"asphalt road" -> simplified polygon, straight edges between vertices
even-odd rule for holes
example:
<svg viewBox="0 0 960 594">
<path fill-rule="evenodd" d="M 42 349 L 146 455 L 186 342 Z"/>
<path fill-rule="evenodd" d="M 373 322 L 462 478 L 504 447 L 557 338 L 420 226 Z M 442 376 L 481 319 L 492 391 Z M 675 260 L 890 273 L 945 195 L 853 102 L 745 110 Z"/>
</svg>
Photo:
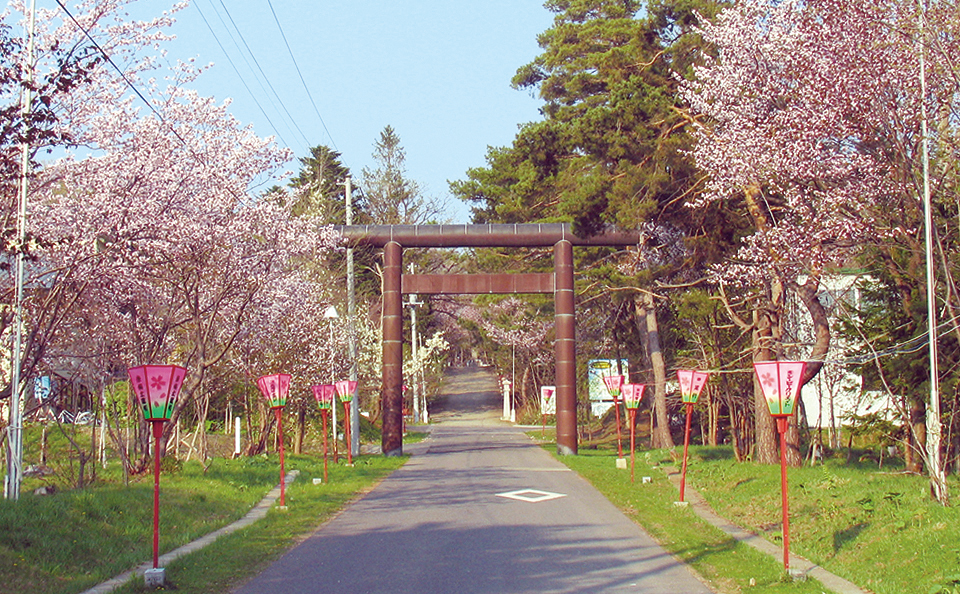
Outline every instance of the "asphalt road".
<svg viewBox="0 0 960 594">
<path fill-rule="evenodd" d="M 331 594 L 482 593 L 579 593 L 632 592 L 656 594 L 706 594 L 712 591 L 587 483 L 537 446 L 518 429 L 498 420 L 502 409 L 493 375 L 480 369 L 453 370 L 444 398 L 433 406 L 431 438 L 404 451 L 414 454 L 407 464 L 247 584 L 236 590 L 235 594 L 327 593 Z"/>
</svg>

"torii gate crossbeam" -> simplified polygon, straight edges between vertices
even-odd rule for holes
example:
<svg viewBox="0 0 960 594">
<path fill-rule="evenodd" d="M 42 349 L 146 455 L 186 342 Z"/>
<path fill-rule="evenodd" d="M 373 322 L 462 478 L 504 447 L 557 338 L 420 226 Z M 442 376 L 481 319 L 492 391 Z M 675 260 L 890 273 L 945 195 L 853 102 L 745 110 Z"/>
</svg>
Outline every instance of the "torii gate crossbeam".
<svg viewBox="0 0 960 594">
<path fill-rule="evenodd" d="M 402 294 L 554 293 L 556 342 L 557 448 L 561 455 L 577 454 L 575 304 L 573 246 L 600 246 L 623 247 L 637 244 L 640 236 L 635 232 L 609 232 L 585 238 L 573 235 L 568 224 L 480 225 L 448 225 L 336 226 L 350 245 L 369 245 L 383 248 L 383 324 L 382 453 L 387 456 L 402 456 L 402 306 Z M 554 274 L 403 275 L 402 256 L 404 247 L 550 247 L 554 248 Z"/>
</svg>

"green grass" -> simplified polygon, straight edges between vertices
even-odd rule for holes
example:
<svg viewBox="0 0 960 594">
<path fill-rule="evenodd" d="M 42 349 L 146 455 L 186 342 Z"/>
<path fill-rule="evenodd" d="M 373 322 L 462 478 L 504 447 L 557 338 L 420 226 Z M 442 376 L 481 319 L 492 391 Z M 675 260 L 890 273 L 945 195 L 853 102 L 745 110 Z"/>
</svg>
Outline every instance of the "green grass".
<svg viewBox="0 0 960 594">
<path fill-rule="evenodd" d="M 865 588 L 880 594 L 927 593 L 948 582 L 960 567 L 960 508 L 939 506 L 929 495 L 929 480 L 925 477 L 878 469 L 874 464 L 848 463 L 838 459 L 828 459 L 822 465 L 788 469 L 788 486 L 792 551 Z M 688 472 L 689 480 L 721 515 L 772 539 L 780 537 L 780 466 L 734 462 L 729 451 L 706 448 L 692 448 Z M 955 498 L 960 494 L 960 481 L 951 476 L 949 487 Z"/>
<path fill-rule="evenodd" d="M 828 460 L 821 466 L 789 469 L 791 551 L 877 594 L 930 594 L 951 583 L 960 566 L 960 509 L 941 506 L 929 498 L 927 478 L 879 469 L 874 465 Z M 679 494 L 666 478 L 665 467 L 676 464 L 677 451 L 637 452 L 636 457 L 636 483 L 631 484 L 629 471 L 615 469 L 616 450 L 580 448 L 580 456 L 557 458 L 585 477 L 672 553 L 690 565 L 721 592 L 816 592 L 827 591 L 814 581 L 792 582 L 783 574 L 782 562 L 739 543 L 696 517 L 692 511 L 672 506 Z M 718 513 L 780 545 L 780 467 L 733 461 L 730 448 L 691 447 L 687 483 L 698 490 Z M 960 484 L 952 477 L 950 487 L 955 497 L 960 493 Z M 650 484 L 642 484 L 641 476 L 651 476 Z M 531 436 L 539 439 L 539 431 L 530 431 Z"/>
<path fill-rule="evenodd" d="M 638 453 L 635 459 L 636 483 L 630 483 L 629 462 L 627 471 L 615 469 L 616 451 L 581 449 L 579 456 L 558 456 L 559 460 L 588 480 L 627 515 L 639 524 L 670 553 L 689 565 L 719 592 L 807 593 L 820 594 L 827 590 L 814 580 L 793 582 L 785 575 L 781 562 L 735 540 L 697 517 L 690 508 L 676 508 L 677 493 L 668 480 L 656 457 Z M 642 481 L 644 475 L 652 478 L 646 485 Z"/>
<path fill-rule="evenodd" d="M 107 482 L 82 490 L 61 491 L 52 496 L 38 497 L 26 491 L 19 502 L 0 501 L 0 594 L 34 592 L 65 594 L 81 591 L 152 559 L 152 518 L 153 476 L 139 477 L 128 486 Z M 167 580 L 180 592 L 219 592 L 261 569 L 348 502 L 401 465 L 405 459 L 375 456 L 356 459 L 354 467 L 330 464 L 328 484 L 314 485 L 311 478 L 323 476 L 323 460 L 317 456 L 286 456 L 286 469 L 300 469 L 300 478 L 286 489 L 287 512 L 271 511 L 265 519 L 221 539 L 200 552 L 178 560 L 166 567 Z M 160 553 L 172 550 L 245 515 L 279 481 L 279 466 L 275 455 L 233 460 L 215 459 L 205 473 L 198 463 L 187 463 L 180 472 L 161 476 Z M 144 590 L 142 582 L 124 587 L 120 592 L 138 592 Z"/>
</svg>

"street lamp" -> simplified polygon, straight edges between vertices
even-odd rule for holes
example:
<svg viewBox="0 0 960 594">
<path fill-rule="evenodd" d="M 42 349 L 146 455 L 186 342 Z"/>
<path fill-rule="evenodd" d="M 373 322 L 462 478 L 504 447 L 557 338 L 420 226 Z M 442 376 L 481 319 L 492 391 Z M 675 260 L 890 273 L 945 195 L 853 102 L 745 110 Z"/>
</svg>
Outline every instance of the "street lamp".
<svg viewBox="0 0 960 594">
<path fill-rule="evenodd" d="M 335 385 L 316 385 L 312 386 L 312 391 L 321 413 L 322 421 L 323 448 L 324 462 L 324 484 L 328 479 L 328 468 L 327 455 L 328 457 L 327 426 L 328 416 L 330 412 L 334 407 L 334 399 L 336 392 Z"/>
<path fill-rule="evenodd" d="M 686 409 L 686 416 L 683 458 L 680 489 L 680 502 L 685 502 L 685 479 L 687 467 L 691 417 L 693 408 L 710 374 L 694 370 L 678 370 L 677 373 L 682 399 Z"/>
<path fill-rule="evenodd" d="M 618 453 L 618 458 L 623 459 L 621 437 L 621 426 L 619 408 L 619 398 L 622 387 L 626 379 L 624 375 L 617 375 L 603 376 L 604 383 L 607 389 L 614 401 L 616 424 Z"/>
<path fill-rule="evenodd" d="M 643 394 L 645 388 L 645 384 L 623 384 L 622 389 L 624 403 L 629 415 L 630 431 L 631 474 L 631 482 L 634 482 L 634 463 L 635 441 L 635 431 L 636 417 Z"/>
<path fill-rule="evenodd" d="M 257 380 L 257 384 L 262 394 L 269 402 L 271 407 L 275 412 L 277 424 L 277 433 L 279 445 L 280 471 L 280 507 L 285 509 L 285 488 L 284 447 L 282 425 L 282 410 L 286 403 L 291 380 L 291 374 L 280 373 L 261 377 Z"/>
<path fill-rule="evenodd" d="M 785 570 L 789 572 L 789 532 L 786 447 L 786 435 L 789 418 L 793 413 L 801 386 L 801 381 L 807 362 L 779 361 L 754 362 L 755 370 L 771 415 L 776 419 L 780 438 L 781 478 L 783 538 L 783 561 Z"/>
<path fill-rule="evenodd" d="M 153 568 L 145 573 L 144 577 L 148 587 L 162 586 L 164 582 L 164 569 L 159 567 L 159 497 L 160 465 L 160 442 L 163 431 L 163 424 L 170 419 L 180 392 L 186 372 L 185 368 L 174 365 L 143 365 L 127 369 L 132 388 L 143 411 L 144 418 L 151 423 L 154 442 L 154 502 L 153 525 Z"/>
<path fill-rule="evenodd" d="M 341 401 L 344 405 L 345 413 L 344 421 L 345 433 L 345 441 L 347 445 L 348 465 L 352 465 L 352 452 L 350 434 L 350 406 L 357 388 L 358 382 L 350 380 L 341 380 L 334 384 Z"/>
</svg>

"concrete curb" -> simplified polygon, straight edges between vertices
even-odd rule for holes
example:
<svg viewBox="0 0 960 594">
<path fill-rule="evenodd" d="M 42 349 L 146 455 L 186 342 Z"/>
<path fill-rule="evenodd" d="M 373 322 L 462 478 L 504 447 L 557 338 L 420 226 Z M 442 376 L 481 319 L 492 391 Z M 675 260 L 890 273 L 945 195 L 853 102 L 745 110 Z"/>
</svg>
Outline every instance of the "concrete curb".
<svg viewBox="0 0 960 594">
<path fill-rule="evenodd" d="M 782 563 L 783 553 L 782 548 L 716 514 L 699 492 L 686 483 L 685 488 L 685 498 L 694 512 L 707 522 L 723 531 L 735 539 L 777 559 Z M 791 573 L 812 577 L 837 594 L 870 594 L 870 592 L 861 588 L 855 584 L 834 574 L 804 558 L 791 553 L 790 558 Z M 678 469 L 671 467 L 665 467 L 667 476 L 671 483 L 679 490 L 681 477 Z"/>
<path fill-rule="evenodd" d="M 266 516 L 268 511 L 280 496 L 280 485 L 278 484 L 242 518 L 230 524 L 165 554 L 159 556 L 159 565 L 163 567 L 180 557 L 198 550 L 212 543 L 220 537 L 231 533 L 250 525 Z M 80 594 L 106 594 L 125 584 L 135 577 L 142 576 L 148 570 L 153 568 L 151 560 L 83 592 Z M 299 474 L 299 470 L 292 470 L 284 477 L 284 484 L 288 485 L 294 481 Z"/>
</svg>

